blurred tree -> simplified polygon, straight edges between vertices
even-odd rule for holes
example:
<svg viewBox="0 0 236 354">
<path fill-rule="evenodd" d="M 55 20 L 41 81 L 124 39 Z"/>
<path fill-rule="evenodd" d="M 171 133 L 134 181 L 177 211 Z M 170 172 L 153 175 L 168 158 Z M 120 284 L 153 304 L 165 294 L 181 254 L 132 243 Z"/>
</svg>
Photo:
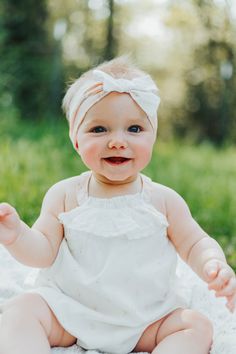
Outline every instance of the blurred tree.
<svg viewBox="0 0 236 354">
<path fill-rule="evenodd" d="M 230 16 L 230 10 L 226 3 L 218 3 L 208 0 L 194 0 L 172 1 L 169 10 L 168 25 L 175 29 L 176 48 L 181 46 L 180 39 L 184 45 L 184 49 L 182 55 L 185 66 L 182 70 L 179 85 L 185 85 L 184 94 L 175 114 L 178 118 L 173 121 L 174 131 L 181 136 L 193 136 L 197 141 L 209 140 L 218 145 L 235 136 L 235 119 L 236 111 L 234 103 L 236 97 L 234 88 L 236 83 L 234 71 L 235 63 L 235 27 Z"/>
<path fill-rule="evenodd" d="M 194 64 L 193 68 L 186 78 L 189 89 L 187 98 L 190 103 L 189 107 L 191 112 L 191 121 L 198 132 L 199 139 L 208 139 L 220 146 L 230 136 L 233 125 L 233 118 L 235 115 L 235 109 L 234 105 L 235 95 L 233 87 L 233 69 L 235 62 L 234 46 L 230 39 L 230 33 L 232 33 L 232 26 L 229 13 L 227 7 L 222 10 L 211 1 L 206 0 L 196 1 L 198 14 L 201 19 L 203 27 L 207 34 L 206 41 L 194 49 Z M 199 76 L 196 77 L 197 71 Z"/>
<path fill-rule="evenodd" d="M 50 15 L 49 20 L 49 25 L 52 29 L 57 19 L 63 19 L 67 25 L 67 29 L 65 34 L 62 39 L 63 57 L 65 68 L 66 68 L 67 76 L 76 77 L 83 72 L 105 60 L 110 59 L 118 54 L 118 42 L 120 22 L 119 12 L 120 6 L 113 0 L 79 0 L 81 1 L 67 0 L 66 4 L 63 0 L 48 0 L 48 6 Z"/>
<path fill-rule="evenodd" d="M 105 48 L 104 57 L 105 60 L 109 60 L 113 58 L 117 55 L 117 39 L 115 36 L 114 32 L 115 32 L 114 28 L 115 8 L 114 0 L 107 0 L 108 2 L 109 15 L 107 21 L 107 29 L 106 44 Z"/>
<path fill-rule="evenodd" d="M 172 48 L 167 51 L 172 59 L 166 60 L 166 76 L 163 81 L 166 88 L 166 96 L 164 102 L 164 112 L 175 134 L 192 138 L 196 141 L 209 140 L 218 145 L 230 139 L 235 139 L 236 132 L 235 127 L 236 110 L 234 103 L 236 98 L 235 89 L 235 54 L 236 48 L 234 39 L 236 34 L 235 22 L 231 16 L 230 9 L 226 2 L 222 2 L 207 0 L 169 0 L 167 15 L 165 21 L 166 26 L 173 32 Z"/>
<path fill-rule="evenodd" d="M 0 66 L 0 71 L 2 79 L 1 93 L 4 93 L 3 98 L 6 93 L 12 96 L 13 104 L 15 104 L 22 118 L 27 119 L 36 119 L 41 118 L 50 107 L 50 91 L 52 62 L 51 57 L 51 50 L 46 29 L 47 13 L 46 0 L 42 0 L 37 2 L 33 0 L 2 0 L 0 10 L 0 25 L 1 29 L 0 46 L 1 53 Z"/>
</svg>

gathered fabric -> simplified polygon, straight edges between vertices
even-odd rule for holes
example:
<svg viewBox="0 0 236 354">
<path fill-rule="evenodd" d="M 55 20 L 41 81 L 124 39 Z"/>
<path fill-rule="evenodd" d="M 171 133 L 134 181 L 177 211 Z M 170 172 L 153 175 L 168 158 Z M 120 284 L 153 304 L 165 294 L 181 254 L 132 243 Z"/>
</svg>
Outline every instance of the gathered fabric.
<svg viewBox="0 0 236 354">
<path fill-rule="evenodd" d="M 178 279 L 176 273 L 177 254 L 174 247 L 167 237 L 168 222 L 165 215 L 155 209 L 150 201 L 151 195 L 151 180 L 142 175 L 143 190 L 139 193 L 105 199 L 88 196 L 88 183 L 92 172 L 86 172 L 80 176 L 80 181 L 78 189 L 78 207 L 58 215 L 59 220 L 63 224 L 65 231 L 65 236 L 62 242 L 56 259 L 51 267 L 41 270 L 33 290 L 41 295 L 48 304 L 63 327 L 70 333 L 78 339 L 78 344 L 85 349 L 98 350 L 109 353 L 120 354 L 128 353 L 132 351 L 146 327 L 177 308 L 185 305 L 178 292 Z"/>
<path fill-rule="evenodd" d="M 95 104 L 111 92 L 128 93 L 132 98 L 141 108 L 146 113 L 155 133 L 157 129 L 157 112 L 160 102 L 160 98 L 158 93 L 158 89 L 150 76 L 145 75 L 129 80 L 121 78 L 117 79 L 106 73 L 100 70 L 93 70 L 93 78 L 89 80 L 77 90 L 71 101 L 68 116 L 70 128 L 69 135 L 75 149 L 77 148 L 77 135 L 79 127 L 83 120 L 88 110 Z"/>
</svg>

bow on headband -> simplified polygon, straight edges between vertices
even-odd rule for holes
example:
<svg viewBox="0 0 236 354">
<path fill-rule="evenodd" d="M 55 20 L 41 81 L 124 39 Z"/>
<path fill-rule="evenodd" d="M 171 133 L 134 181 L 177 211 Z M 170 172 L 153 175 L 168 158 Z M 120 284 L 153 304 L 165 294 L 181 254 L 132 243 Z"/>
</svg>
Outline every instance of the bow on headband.
<svg viewBox="0 0 236 354">
<path fill-rule="evenodd" d="M 93 70 L 93 79 L 79 89 L 71 101 L 69 113 L 70 133 L 70 137 L 75 148 L 77 148 L 77 134 L 79 127 L 83 120 L 88 110 L 97 102 L 111 92 L 128 93 L 133 99 L 142 109 L 146 114 L 155 132 L 157 128 L 157 110 L 160 102 L 160 98 L 158 94 L 158 90 L 151 78 L 147 75 L 146 75 L 129 80 L 121 78 L 117 79 L 102 71 L 98 70 Z"/>
</svg>

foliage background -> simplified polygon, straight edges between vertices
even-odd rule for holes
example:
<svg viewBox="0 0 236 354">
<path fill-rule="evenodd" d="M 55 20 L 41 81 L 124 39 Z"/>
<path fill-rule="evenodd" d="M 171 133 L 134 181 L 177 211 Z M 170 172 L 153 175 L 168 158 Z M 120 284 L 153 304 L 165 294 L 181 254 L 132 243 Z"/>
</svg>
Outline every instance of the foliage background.
<svg viewBox="0 0 236 354">
<path fill-rule="evenodd" d="M 129 54 L 139 66 L 151 74 L 160 88 L 162 102 L 159 115 L 163 121 L 162 134 L 167 139 L 177 135 L 198 142 L 209 140 L 218 145 L 235 141 L 236 137 L 235 79 L 236 23 L 236 4 L 229 0 L 67 0 L 45 0 L 38 2 L 34 0 L 2 0 L 0 6 L 0 49 L 2 54 L 0 60 L 0 107 L 10 109 L 14 106 L 18 115 L 24 119 L 42 120 L 46 115 L 55 118 L 60 115 L 60 102 L 66 87 L 64 83 L 78 77 L 81 73 L 105 60 L 124 54 Z"/>
<path fill-rule="evenodd" d="M 67 136 L 67 127 L 59 106 L 68 82 L 89 68 L 118 55 L 129 54 L 140 67 L 152 75 L 159 86 L 162 100 L 159 115 L 159 136 L 152 162 L 145 172 L 154 179 L 175 189 L 186 199 L 194 216 L 201 225 L 223 245 L 232 265 L 236 268 L 235 236 L 236 232 L 236 201 L 235 197 L 236 181 L 235 143 L 236 139 L 236 115 L 235 98 L 236 7 L 233 1 L 215 0 L 73 0 L 45 0 L 38 2 L 34 0 L 2 0 L 0 6 L 0 200 L 7 200 L 15 206 L 24 220 L 32 224 L 39 212 L 43 196 L 50 185 L 63 178 L 80 173 L 85 168 L 74 152 Z"/>
</svg>

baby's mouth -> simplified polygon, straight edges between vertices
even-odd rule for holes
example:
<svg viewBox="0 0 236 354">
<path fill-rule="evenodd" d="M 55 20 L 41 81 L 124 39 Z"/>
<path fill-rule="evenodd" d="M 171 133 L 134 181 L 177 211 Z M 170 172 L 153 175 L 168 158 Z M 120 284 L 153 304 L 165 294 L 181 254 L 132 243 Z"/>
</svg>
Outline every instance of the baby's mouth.
<svg viewBox="0 0 236 354">
<path fill-rule="evenodd" d="M 104 158 L 105 161 L 113 165 L 118 165 L 123 164 L 131 160 L 130 158 L 120 157 L 107 157 L 109 158 Z"/>
</svg>

